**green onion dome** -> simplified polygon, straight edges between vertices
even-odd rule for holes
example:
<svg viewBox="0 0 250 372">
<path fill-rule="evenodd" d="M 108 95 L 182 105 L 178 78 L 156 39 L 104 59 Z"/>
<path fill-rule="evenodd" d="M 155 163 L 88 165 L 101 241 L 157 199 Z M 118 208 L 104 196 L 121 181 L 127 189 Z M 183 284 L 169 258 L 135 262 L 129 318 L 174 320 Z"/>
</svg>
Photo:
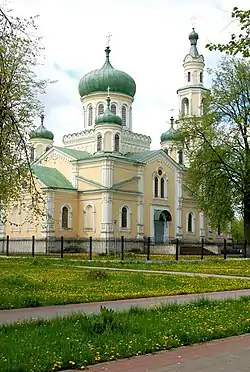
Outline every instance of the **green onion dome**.
<svg viewBox="0 0 250 372">
<path fill-rule="evenodd" d="M 50 131 L 45 128 L 43 123 L 44 121 L 44 116 L 42 113 L 41 118 L 41 125 L 35 129 L 35 130 L 30 133 L 30 139 L 44 139 L 53 140 L 54 138 L 54 134 Z"/>
<path fill-rule="evenodd" d="M 179 131 L 174 129 L 173 124 L 174 126 L 174 119 L 172 116 L 170 120 L 171 125 L 170 129 L 162 134 L 160 138 L 161 140 L 161 142 L 170 141 L 181 141 L 182 139 L 182 135 Z"/>
<path fill-rule="evenodd" d="M 122 121 L 121 117 L 111 112 L 110 107 L 110 102 L 111 100 L 109 96 L 108 96 L 106 100 L 107 102 L 107 107 L 104 113 L 97 116 L 95 120 L 95 124 L 113 124 L 122 125 Z"/>
<path fill-rule="evenodd" d="M 190 32 L 189 37 L 189 38 L 191 45 L 196 45 L 197 43 L 198 38 L 199 38 L 198 34 L 193 27 L 191 34 Z"/>
<path fill-rule="evenodd" d="M 88 73 L 82 77 L 79 83 L 78 89 L 81 97 L 88 95 L 95 92 L 105 92 L 109 85 L 111 91 L 115 93 L 120 93 L 125 94 L 131 97 L 134 97 L 136 90 L 136 85 L 134 79 L 126 73 L 122 71 L 113 68 L 110 62 L 109 58 L 110 50 L 109 46 L 105 48 L 106 56 L 106 60 L 104 64 L 101 69 L 94 70 Z"/>
</svg>

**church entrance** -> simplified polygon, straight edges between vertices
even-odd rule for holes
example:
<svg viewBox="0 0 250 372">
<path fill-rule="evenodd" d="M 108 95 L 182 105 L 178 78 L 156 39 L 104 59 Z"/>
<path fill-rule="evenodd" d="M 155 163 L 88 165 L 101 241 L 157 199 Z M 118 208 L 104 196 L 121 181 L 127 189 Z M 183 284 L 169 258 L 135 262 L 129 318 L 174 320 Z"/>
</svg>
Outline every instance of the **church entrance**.
<svg viewBox="0 0 250 372">
<path fill-rule="evenodd" d="M 169 222 L 173 220 L 172 219 L 171 214 L 166 210 L 160 211 L 162 210 L 156 210 L 154 214 L 154 240 L 155 244 L 159 244 L 163 243 L 167 241 L 169 237 Z"/>
</svg>

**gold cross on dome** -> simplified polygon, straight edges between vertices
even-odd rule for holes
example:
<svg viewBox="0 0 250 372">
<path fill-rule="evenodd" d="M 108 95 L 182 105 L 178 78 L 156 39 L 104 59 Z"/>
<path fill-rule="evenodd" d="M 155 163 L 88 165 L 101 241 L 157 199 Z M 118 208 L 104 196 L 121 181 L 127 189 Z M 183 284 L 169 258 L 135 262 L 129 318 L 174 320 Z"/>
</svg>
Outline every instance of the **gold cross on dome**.
<svg viewBox="0 0 250 372">
<path fill-rule="evenodd" d="M 110 45 L 110 41 L 112 36 L 109 31 L 108 34 L 106 37 L 106 42 L 108 48 Z"/>
<path fill-rule="evenodd" d="M 108 97 L 110 94 L 110 89 L 109 85 L 107 89 L 108 93 Z"/>
</svg>

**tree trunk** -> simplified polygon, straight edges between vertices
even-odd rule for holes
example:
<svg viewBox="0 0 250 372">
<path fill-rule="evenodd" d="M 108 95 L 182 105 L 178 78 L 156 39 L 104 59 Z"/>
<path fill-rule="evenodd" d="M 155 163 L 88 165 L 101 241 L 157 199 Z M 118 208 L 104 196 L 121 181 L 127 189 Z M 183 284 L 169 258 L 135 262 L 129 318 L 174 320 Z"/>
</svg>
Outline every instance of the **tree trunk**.
<svg viewBox="0 0 250 372">
<path fill-rule="evenodd" d="M 247 257 L 250 257 L 250 191 L 244 193 L 244 238 L 247 243 Z"/>
</svg>

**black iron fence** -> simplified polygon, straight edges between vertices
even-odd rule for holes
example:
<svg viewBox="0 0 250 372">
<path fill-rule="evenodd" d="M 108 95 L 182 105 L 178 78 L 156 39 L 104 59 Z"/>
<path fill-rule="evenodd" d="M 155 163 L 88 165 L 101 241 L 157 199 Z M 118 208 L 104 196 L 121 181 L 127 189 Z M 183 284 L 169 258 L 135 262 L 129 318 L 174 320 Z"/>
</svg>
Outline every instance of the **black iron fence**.
<svg viewBox="0 0 250 372">
<path fill-rule="evenodd" d="M 0 239 L 0 254 L 8 256 L 13 255 L 30 255 L 34 256 L 41 255 L 65 257 L 73 257 L 74 254 L 77 257 L 89 260 L 106 258 L 123 260 L 128 259 L 132 260 L 143 259 L 148 261 L 153 260 L 161 260 L 172 259 L 179 260 L 179 258 L 189 259 L 190 257 L 203 260 L 206 257 L 223 257 L 224 259 L 231 257 L 247 258 L 247 246 L 246 242 L 236 243 L 223 239 L 219 242 L 213 242 L 202 239 L 198 241 L 192 241 L 173 238 L 169 238 L 167 241 L 157 245 L 151 237 L 145 237 L 142 239 L 135 239 L 122 237 L 118 238 L 99 239 L 93 238 L 79 238 L 75 239 L 62 237 L 50 239 L 37 239 L 33 235 L 31 239 L 15 239 L 7 236 L 3 239 Z"/>
</svg>

